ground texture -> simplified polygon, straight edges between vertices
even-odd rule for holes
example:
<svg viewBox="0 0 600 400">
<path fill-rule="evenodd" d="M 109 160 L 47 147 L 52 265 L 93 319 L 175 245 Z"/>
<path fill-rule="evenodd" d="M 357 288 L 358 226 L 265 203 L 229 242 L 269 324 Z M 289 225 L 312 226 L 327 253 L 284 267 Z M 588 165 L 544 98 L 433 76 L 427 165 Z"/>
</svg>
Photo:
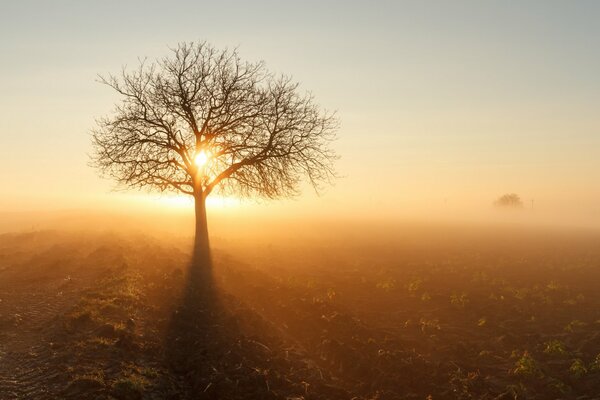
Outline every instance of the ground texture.
<svg viewBox="0 0 600 400">
<path fill-rule="evenodd" d="M 406 243 L 400 246 L 386 243 L 334 247 L 311 245 L 288 248 L 268 246 L 251 249 L 216 248 L 212 277 L 195 280 L 188 270 L 190 255 L 174 246 L 148 237 L 38 232 L 0 236 L 0 399 L 533 399 L 600 399 L 600 246 L 595 238 L 540 240 L 525 243 L 471 241 L 459 246 Z"/>
</svg>

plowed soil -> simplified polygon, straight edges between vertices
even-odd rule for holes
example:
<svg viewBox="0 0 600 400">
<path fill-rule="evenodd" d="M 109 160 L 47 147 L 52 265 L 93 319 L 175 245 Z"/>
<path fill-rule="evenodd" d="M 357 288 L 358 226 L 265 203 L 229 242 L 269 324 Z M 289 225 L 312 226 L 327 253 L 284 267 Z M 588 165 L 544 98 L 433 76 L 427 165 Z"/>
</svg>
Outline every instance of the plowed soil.
<svg viewBox="0 0 600 400">
<path fill-rule="evenodd" d="M 0 235 L 0 399 L 508 399 L 599 399 L 600 389 L 600 243 L 596 237 L 564 237 L 510 240 L 468 240 L 461 244 L 401 243 L 305 244 L 215 248 L 215 267 L 197 280 L 189 269 L 191 255 L 181 248 L 150 237 L 49 232 Z"/>
</svg>

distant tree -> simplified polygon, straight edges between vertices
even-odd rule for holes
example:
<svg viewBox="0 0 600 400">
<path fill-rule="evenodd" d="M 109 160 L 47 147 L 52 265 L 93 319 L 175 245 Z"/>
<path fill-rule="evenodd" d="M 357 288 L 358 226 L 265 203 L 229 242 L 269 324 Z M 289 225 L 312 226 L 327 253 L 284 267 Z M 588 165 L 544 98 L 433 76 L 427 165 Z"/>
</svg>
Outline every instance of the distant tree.
<svg viewBox="0 0 600 400">
<path fill-rule="evenodd" d="M 520 196 L 514 193 L 509 194 L 505 194 L 499 197 L 494 203 L 495 206 L 502 208 L 523 208 L 523 203 Z"/>
<path fill-rule="evenodd" d="M 119 76 L 100 77 L 100 81 L 115 90 L 121 98 L 111 115 L 98 120 L 92 135 L 93 149 L 92 164 L 102 172 L 126 187 L 177 192 L 193 196 L 195 203 L 195 236 L 196 254 L 201 253 L 205 262 L 210 262 L 205 199 L 213 192 L 243 196 L 275 198 L 297 194 L 302 178 L 306 177 L 316 190 L 336 176 L 332 165 L 337 156 L 330 146 L 338 126 L 335 115 L 322 110 L 309 94 L 300 94 L 299 85 L 286 76 L 275 76 L 267 70 L 263 62 L 253 63 L 241 61 L 236 51 L 218 50 L 206 43 L 180 43 L 168 57 L 149 63 L 142 61 L 136 70 L 129 72 L 124 68 Z"/>
</svg>

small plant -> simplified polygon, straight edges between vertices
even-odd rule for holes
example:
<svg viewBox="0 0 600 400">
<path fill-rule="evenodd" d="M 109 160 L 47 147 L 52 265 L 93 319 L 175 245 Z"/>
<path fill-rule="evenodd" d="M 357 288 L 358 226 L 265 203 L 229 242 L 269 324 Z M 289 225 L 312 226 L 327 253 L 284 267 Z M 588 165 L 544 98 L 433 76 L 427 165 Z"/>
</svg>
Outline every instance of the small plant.
<svg viewBox="0 0 600 400">
<path fill-rule="evenodd" d="M 519 289 L 515 289 L 513 295 L 514 293 L 514 297 L 519 300 L 523 300 L 526 299 L 529 293 L 529 289 L 525 288 L 521 288 Z"/>
<path fill-rule="evenodd" d="M 571 391 L 571 388 L 563 382 L 561 380 L 553 378 L 549 378 L 549 381 L 548 386 L 554 389 L 564 395 L 565 394 Z"/>
<path fill-rule="evenodd" d="M 112 395 L 118 399 L 129 400 L 134 400 L 141 399 L 145 388 L 147 386 L 148 382 L 144 377 L 136 374 L 134 374 L 121 378 L 115 381 L 112 386 Z"/>
<path fill-rule="evenodd" d="M 421 318 L 419 322 L 421 329 L 421 330 L 424 334 L 427 330 L 441 330 L 441 327 L 438 319 L 434 319 L 430 320 L 423 318 Z"/>
<path fill-rule="evenodd" d="M 97 370 L 95 371 L 91 371 L 87 373 L 75 376 L 68 385 L 68 389 L 80 390 L 84 390 L 90 392 L 101 389 L 105 387 L 105 379 L 104 374 L 102 370 Z"/>
<path fill-rule="evenodd" d="M 422 279 L 418 278 L 413 278 L 406 286 L 407 290 L 411 296 L 415 296 L 417 292 L 420 288 L 422 284 Z"/>
<path fill-rule="evenodd" d="M 113 345 L 115 341 L 115 340 L 108 338 L 96 336 L 93 337 L 88 340 L 88 344 L 96 345 L 100 347 L 108 347 Z"/>
<path fill-rule="evenodd" d="M 84 379 L 96 381 L 102 384 L 104 384 L 105 379 L 103 370 L 94 370 L 96 371 L 92 371 L 85 374 L 79 375 L 76 376 L 76 379 Z"/>
<path fill-rule="evenodd" d="M 581 294 L 579 294 L 575 297 L 566 299 L 564 302 L 564 304 L 569 305 L 575 305 L 583 303 L 585 300 L 585 296 Z"/>
<path fill-rule="evenodd" d="M 563 342 L 559 340 L 551 340 L 545 343 L 544 353 L 552 355 L 563 355 L 567 354 L 567 352 L 565 346 Z"/>
<path fill-rule="evenodd" d="M 578 320 L 574 320 L 565 326 L 564 330 L 568 332 L 573 332 L 579 328 L 586 326 L 586 323 L 583 322 Z"/>
<path fill-rule="evenodd" d="M 388 278 L 387 280 L 381 281 L 376 284 L 376 287 L 385 291 L 389 291 L 395 288 L 396 286 L 396 280 L 393 278 Z"/>
<path fill-rule="evenodd" d="M 532 377 L 541 375 L 541 371 L 535 359 L 530 355 L 528 351 L 525 351 L 520 358 L 515 362 L 515 367 L 512 372 L 516 375 Z"/>
<path fill-rule="evenodd" d="M 461 369 L 458 365 L 456 370 L 450 373 L 450 384 L 453 388 L 453 391 L 457 398 L 464 399 L 472 398 L 472 390 L 481 380 L 481 376 L 479 371 L 466 372 Z"/>
<path fill-rule="evenodd" d="M 575 377 L 576 378 L 580 378 L 587 374 L 588 371 L 584 363 L 581 359 L 574 359 L 569 369 L 569 373 Z"/>
<path fill-rule="evenodd" d="M 600 354 L 598 354 L 595 359 L 591 364 L 590 367 L 590 371 L 600 371 Z"/>
<path fill-rule="evenodd" d="M 450 301 L 452 305 L 457 306 L 464 308 L 469 302 L 468 296 L 465 292 L 459 293 L 461 294 L 453 293 L 450 297 Z"/>
<path fill-rule="evenodd" d="M 332 288 L 329 288 L 327 291 L 327 298 L 331 301 L 335 300 L 335 299 L 337 295 L 336 291 Z"/>
</svg>

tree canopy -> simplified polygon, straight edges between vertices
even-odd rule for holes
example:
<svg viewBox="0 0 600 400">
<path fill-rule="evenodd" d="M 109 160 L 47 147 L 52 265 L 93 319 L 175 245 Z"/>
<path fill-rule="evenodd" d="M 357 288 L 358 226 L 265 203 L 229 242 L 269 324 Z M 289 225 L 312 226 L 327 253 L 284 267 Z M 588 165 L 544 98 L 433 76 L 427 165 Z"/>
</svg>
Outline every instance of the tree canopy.
<svg viewBox="0 0 600 400">
<path fill-rule="evenodd" d="M 121 74 L 100 78 L 101 82 L 115 90 L 121 98 L 111 114 L 98 120 L 92 135 L 93 148 L 92 163 L 105 175 L 114 179 L 122 186 L 184 193 L 204 198 L 214 191 L 239 196 L 282 197 L 296 194 L 304 176 L 316 190 L 336 176 L 333 166 L 336 155 L 330 146 L 339 124 L 335 114 L 322 110 L 315 102 L 311 94 L 300 92 L 298 83 L 286 76 L 277 76 L 268 71 L 263 62 L 246 62 L 241 60 L 236 50 L 218 50 L 205 42 L 179 44 L 169 56 L 152 62 L 143 60 L 133 72 L 124 68 Z"/>
<path fill-rule="evenodd" d="M 509 193 L 501 196 L 494 202 L 495 206 L 503 208 L 523 208 L 523 203 L 519 195 L 514 193 Z"/>
</svg>

